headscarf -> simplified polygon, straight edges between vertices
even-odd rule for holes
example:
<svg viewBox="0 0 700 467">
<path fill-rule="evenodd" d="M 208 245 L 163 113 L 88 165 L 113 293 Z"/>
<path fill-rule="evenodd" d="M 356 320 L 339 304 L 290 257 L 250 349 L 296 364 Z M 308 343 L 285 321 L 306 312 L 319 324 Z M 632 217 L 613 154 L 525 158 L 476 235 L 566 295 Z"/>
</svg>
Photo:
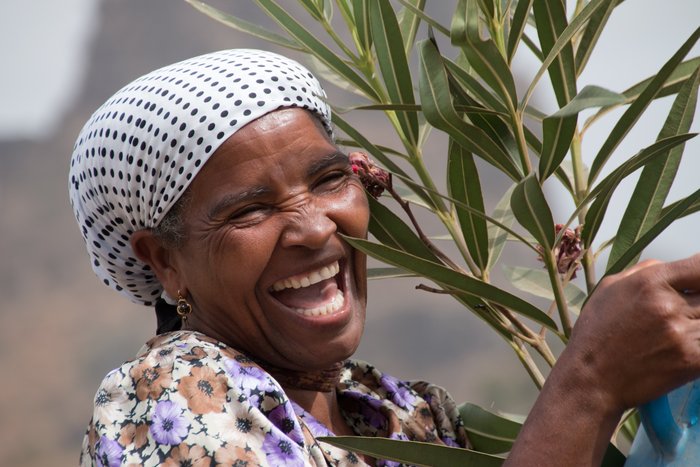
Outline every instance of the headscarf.
<svg viewBox="0 0 700 467">
<path fill-rule="evenodd" d="M 70 200 L 89 253 L 94 271 L 104 283 L 137 303 L 152 305 L 164 290 L 148 266 L 136 257 L 128 240 L 135 231 L 156 227 L 180 197 L 209 158 L 224 141 L 248 123 L 276 109 L 292 107 L 305 108 L 315 113 L 331 135 L 330 112 L 325 93 L 316 78 L 299 63 L 274 53 L 249 49 L 232 49 L 199 56 L 148 73 L 122 88 L 95 112 L 79 134 L 70 163 Z"/>
</svg>

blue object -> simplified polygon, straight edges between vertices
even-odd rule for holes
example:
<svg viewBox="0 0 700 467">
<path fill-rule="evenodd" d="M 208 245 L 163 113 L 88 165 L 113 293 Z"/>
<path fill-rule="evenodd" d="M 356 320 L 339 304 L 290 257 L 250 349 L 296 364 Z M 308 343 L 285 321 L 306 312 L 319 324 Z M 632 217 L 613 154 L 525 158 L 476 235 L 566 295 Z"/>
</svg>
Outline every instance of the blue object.
<svg viewBox="0 0 700 467">
<path fill-rule="evenodd" d="M 700 423 L 698 423 L 700 415 L 700 379 L 681 387 L 662 397 L 639 408 L 642 422 L 624 467 L 690 466 L 700 466 Z"/>
</svg>

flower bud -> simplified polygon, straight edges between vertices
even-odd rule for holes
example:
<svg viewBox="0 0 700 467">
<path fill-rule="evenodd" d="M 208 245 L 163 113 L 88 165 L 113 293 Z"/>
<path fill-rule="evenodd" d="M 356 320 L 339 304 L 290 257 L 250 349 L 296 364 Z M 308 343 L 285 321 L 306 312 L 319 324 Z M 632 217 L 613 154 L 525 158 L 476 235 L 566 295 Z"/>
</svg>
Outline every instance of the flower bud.
<svg viewBox="0 0 700 467">
<path fill-rule="evenodd" d="M 351 166 L 353 171 L 359 178 L 368 193 L 376 199 L 381 195 L 384 190 L 392 187 L 391 174 L 378 166 L 364 153 L 355 152 L 350 155 Z"/>
</svg>

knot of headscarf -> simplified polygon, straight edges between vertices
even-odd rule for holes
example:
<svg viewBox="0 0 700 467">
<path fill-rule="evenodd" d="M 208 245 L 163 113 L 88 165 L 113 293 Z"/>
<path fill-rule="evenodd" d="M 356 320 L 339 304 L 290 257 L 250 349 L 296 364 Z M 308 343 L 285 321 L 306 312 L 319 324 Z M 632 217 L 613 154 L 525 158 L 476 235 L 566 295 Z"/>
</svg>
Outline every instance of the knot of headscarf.
<svg viewBox="0 0 700 467">
<path fill-rule="evenodd" d="M 120 90 L 95 112 L 79 134 L 70 163 L 70 200 L 89 253 L 94 271 L 104 283 L 138 303 L 151 306 L 163 292 L 162 287 L 148 266 L 136 258 L 129 241 L 133 231 L 155 227 L 183 193 L 208 159 L 225 140 L 248 123 L 274 110 L 290 107 L 305 108 L 315 113 L 331 135 L 330 113 L 325 94 L 316 78 L 299 63 L 274 53 L 249 49 L 233 49 L 203 55 L 162 68 L 142 76 Z"/>
</svg>

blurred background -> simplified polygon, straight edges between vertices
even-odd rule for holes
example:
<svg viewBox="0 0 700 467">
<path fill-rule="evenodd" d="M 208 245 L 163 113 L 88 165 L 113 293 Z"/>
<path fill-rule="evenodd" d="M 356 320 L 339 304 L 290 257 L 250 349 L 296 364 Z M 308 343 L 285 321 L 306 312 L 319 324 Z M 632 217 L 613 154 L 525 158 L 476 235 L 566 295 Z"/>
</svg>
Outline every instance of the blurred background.
<svg viewBox="0 0 700 467">
<path fill-rule="evenodd" d="M 94 391 L 105 373 L 134 355 L 156 329 L 153 310 L 131 304 L 100 283 L 93 274 L 66 195 L 68 163 L 76 135 L 94 110 L 121 86 L 152 69 L 209 51 L 234 47 L 255 47 L 276 49 L 212 21 L 182 1 L 164 0 L 3 0 L 0 4 L 0 342 L 0 367 L 5 375 L 0 383 L 0 466 L 76 465 L 84 428 L 91 414 Z M 413 290 L 420 280 L 405 279 L 371 284 L 366 336 L 357 356 L 398 377 L 429 380 L 447 387 L 458 401 L 471 401 L 486 407 L 513 413 L 526 413 L 537 393 L 511 351 L 484 324 L 446 297 Z M 620 91 L 656 72 L 700 22 L 700 4 L 695 0 L 628 0 L 616 10 L 581 82 Z M 677 222 L 645 255 L 670 260 L 700 251 L 696 244 L 700 215 Z M 671 102 L 668 98 L 658 102 L 616 154 L 621 160 L 654 141 Z M 689 193 L 700 183 L 700 144 L 696 140 L 689 142 L 672 200 Z M 249 2 L 220 0 L 213 3 L 250 21 L 273 25 Z M 586 136 L 586 153 L 594 152 L 620 114 L 613 113 Z M 388 131 L 378 126 L 379 116 L 365 115 L 354 121 L 368 135 L 380 142 Z M 453 2 L 428 2 L 429 13 L 449 24 Z M 487 168 L 482 181 L 494 198 L 486 201 L 493 207 L 504 187 L 501 180 L 489 180 Z M 554 111 L 553 99 L 545 90 L 535 95 L 535 104 L 546 111 Z M 634 179 L 622 187 L 612 209 L 620 215 Z M 436 167 L 440 167 L 446 144 L 437 134 L 433 143 Z M 535 258 L 519 256 L 516 250 L 505 261 L 536 268 Z M 521 58 L 516 69 L 526 77 L 537 71 L 531 59 Z M 332 102 L 350 102 L 348 95 L 328 86 Z M 563 218 L 571 207 L 563 204 L 556 209 Z M 617 225 L 605 226 L 612 235 Z"/>
</svg>

